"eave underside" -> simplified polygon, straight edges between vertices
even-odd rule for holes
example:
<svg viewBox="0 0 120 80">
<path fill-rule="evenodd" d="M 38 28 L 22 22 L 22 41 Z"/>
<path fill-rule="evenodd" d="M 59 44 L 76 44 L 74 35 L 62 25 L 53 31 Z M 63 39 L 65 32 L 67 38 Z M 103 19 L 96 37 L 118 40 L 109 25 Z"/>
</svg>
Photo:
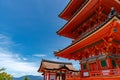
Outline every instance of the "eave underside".
<svg viewBox="0 0 120 80">
<path fill-rule="evenodd" d="M 115 16 L 113 17 L 105 23 L 100 28 L 96 30 L 91 34 L 88 34 L 90 35 L 84 37 L 83 39 L 79 40 L 73 44 L 72 44 L 66 48 L 55 54 L 57 56 L 65 58 L 79 60 L 85 57 L 88 57 L 93 55 L 97 55 L 103 53 L 108 53 L 113 51 L 114 53 L 119 53 L 114 51 L 115 50 L 117 49 L 118 52 L 120 48 L 120 35 L 119 37 L 120 31 L 120 22 L 119 18 L 118 18 Z"/>
<path fill-rule="evenodd" d="M 58 16 L 66 20 L 69 20 L 74 14 L 81 6 L 85 1 L 86 0 L 70 0 L 70 1 L 63 11 L 62 10 L 61 14 Z"/>
<path fill-rule="evenodd" d="M 97 9 L 98 5 L 97 1 L 98 3 L 98 0 L 94 0 L 93 2 L 93 0 L 89 0 L 86 4 L 87 5 L 83 5 L 85 6 L 81 9 L 79 9 L 79 11 L 75 14 L 74 15 L 59 31 L 57 31 L 58 36 L 59 35 L 64 36 L 70 38 L 75 39 L 74 35 L 71 34 L 72 31 L 70 30 L 73 30 L 80 24 L 90 17 L 95 11 L 93 10 Z M 89 10 L 89 14 L 88 12 Z"/>
<path fill-rule="evenodd" d="M 117 11 L 119 14 L 120 12 L 120 8 L 119 10 L 120 4 L 120 3 L 119 3 L 115 0 L 101 0 L 101 3 L 102 4 L 99 3 L 100 0 L 89 0 L 87 4 L 81 9 L 77 12 L 79 13 L 75 13 L 77 14 L 73 16 L 58 32 L 57 31 L 58 35 L 59 35 L 74 39 L 76 39 L 76 37 L 74 37 L 74 33 L 73 35 L 72 31 L 82 24 L 93 15 L 95 14 L 99 7 L 101 5 L 102 8 L 103 8 L 103 13 L 108 16 L 108 14 L 113 6 Z"/>
</svg>

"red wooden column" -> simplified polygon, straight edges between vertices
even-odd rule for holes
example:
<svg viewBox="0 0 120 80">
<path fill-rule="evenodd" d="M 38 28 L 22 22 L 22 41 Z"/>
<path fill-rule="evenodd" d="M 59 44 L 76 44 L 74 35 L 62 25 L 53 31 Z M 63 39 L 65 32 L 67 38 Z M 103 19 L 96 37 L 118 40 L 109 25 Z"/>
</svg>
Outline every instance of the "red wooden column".
<svg viewBox="0 0 120 80">
<path fill-rule="evenodd" d="M 59 76 L 59 80 L 61 79 L 61 72 L 60 70 Z"/>
<path fill-rule="evenodd" d="M 56 80 L 56 72 L 53 72 L 52 75 L 53 75 L 55 80 Z"/>
<path fill-rule="evenodd" d="M 55 80 L 57 80 L 57 71 L 55 74 Z"/>
<path fill-rule="evenodd" d="M 50 71 L 49 74 L 48 80 L 50 80 Z"/>
<path fill-rule="evenodd" d="M 108 68 L 112 69 L 112 66 L 111 59 L 109 58 L 106 59 L 107 61 Z"/>
<path fill-rule="evenodd" d="M 44 80 L 47 80 L 45 78 L 46 76 L 45 71 L 43 75 L 44 75 Z"/>
<path fill-rule="evenodd" d="M 87 61 L 86 63 L 87 71 L 90 77 L 90 71 L 89 62 Z"/>
<path fill-rule="evenodd" d="M 102 74 L 101 67 L 100 60 L 97 59 L 96 63 L 97 61 L 97 64 L 98 70 L 101 76 Z"/>
<path fill-rule="evenodd" d="M 66 80 L 67 76 L 66 78 L 66 72 L 67 74 L 66 70 L 64 75 L 65 79 Z"/>
<path fill-rule="evenodd" d="M 118 67 L 117 68 L 119 77 L 120 75 L 120 68 Z"/>
<path fill-rule="evenodd" d="M 82 61 L 80 61 L 80 65 L 81 73 L 80 74 L 82 78 L 83 76 L 83 68 Z"/>
</svg>

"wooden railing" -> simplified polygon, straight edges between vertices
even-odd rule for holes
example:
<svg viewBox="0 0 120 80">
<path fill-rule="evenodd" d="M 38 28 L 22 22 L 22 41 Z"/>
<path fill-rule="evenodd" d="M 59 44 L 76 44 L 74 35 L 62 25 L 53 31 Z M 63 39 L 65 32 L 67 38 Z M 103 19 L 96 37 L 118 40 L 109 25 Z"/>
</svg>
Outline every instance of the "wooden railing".
<svg viewBox="0 0 120 80">
<path fill-rule="evenodd" d="M 76 74 L 72 74 L 68 76 L 66 80 L 80 80 L 81 78 L 81 77 L 80 73 Z"/>
<path fill-rule="evenodd" d="M 114 76 L 112 75 L 116 76 L 120 75 L 120 69 L 118 68 L 114 69 L 110 69 L 100 70 L 92 71 L 88 71 L 88 73 L 87 77 L 96 76 Z M 86 77 L 86 75 L 82 75 L 82 77 Z M 84 73 L 83 71 L 82 74 Z"/>
<path fill-rule="evenodd" d="M 67 80 L 81 80 L 81 78 L 79 77 L 74 77 L 70 78 L 67 78 Z"/>
<path fill-rule="evenodd" d="M 73 75 L 70 77 L 66 79 L 69 80 L 80 80 L 84 78 L 88 78 L 97 77 L 103 77 L 116 76 L 120 76 L 120 69 L 118 68 L 114 69 L 110 69 L 102 70 L 91 71 L 88 71 L 88 74 L 87 76 L 82 74 L 85 72 L 80 73 L 83 75 L 78 74 L 80 75 Z M 86 72 L 87 74 L 87 71 L 85 71 Z M 119 79 L 120 79 L 120 78 L 119 77 Z"/>
<path fill-rule="evenodd" d="M 102 75 L 106 75 L 105 76 L 107 75 L 109 76 L 116 75 L 120 75 L 119 73 L 119 69 L 111 69 L 106 72 L 104 71 L 103 70 Z"/>
</svg>

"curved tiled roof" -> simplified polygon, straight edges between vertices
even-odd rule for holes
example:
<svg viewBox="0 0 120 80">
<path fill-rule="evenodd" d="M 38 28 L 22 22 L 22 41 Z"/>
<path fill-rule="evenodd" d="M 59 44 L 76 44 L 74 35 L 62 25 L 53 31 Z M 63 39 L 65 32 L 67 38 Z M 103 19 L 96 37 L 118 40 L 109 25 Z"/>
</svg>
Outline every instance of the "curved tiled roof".
<svg viewBox="0 0 120 80">
<path fill-rule="evenodd" d="M 48 70 L 55 70 L 66 69 L 70 71 L 78 71 L 73 67 L 72 63 L 64 62 L 59 62 L 55 61 L 45 60 L 43 59 L 41 62 L 40 68 L 39 68 L 38 72 L 42 72 L 41 69 Z"/>
</svg>

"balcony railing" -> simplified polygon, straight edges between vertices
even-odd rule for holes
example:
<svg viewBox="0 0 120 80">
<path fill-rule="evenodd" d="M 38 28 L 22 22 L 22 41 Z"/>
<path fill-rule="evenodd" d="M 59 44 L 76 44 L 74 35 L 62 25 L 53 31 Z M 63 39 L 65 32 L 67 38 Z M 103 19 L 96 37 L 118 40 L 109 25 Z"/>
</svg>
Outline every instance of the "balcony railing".
<svg viewBox="0 0 120 80">
<path fill-rule="evenodd" d="M 96 79 L 96 76 L 98 78 L 104 78 L 104 77 L 107 78 L 105 77 L 110 78 L 108 77 L 112 78 L 110 76 L 114 77 L 113 76 L 115 77 L 116 75 L 117 80 L 118 80 L 118 75 L 119 77 L 120 75 L 120 69 L 118 68 L 114 69 L 109 69 L 103 70 L 89 71 L 87 72 L 88 71 L 82 72 L 80 73 L 83 75 L 75 76 L 73 74 L 73 76 L 66 79 L 67 80 L 80 80 L 85 78 L 87 79 L 84 80 L 89 80 L 87 78 L 95 78 L 95 79 L 91 79 L 93 80 L 97 80 Z M 84 74 L 86 73 L 87 75 Z M 119 78 L 119 80 L 120 80 L 120 77 Z M 87 73 L 88 73 L 89 74 L 87 74 Z M 107 79 L 105 79 L 105 80 L 106 80 Z M 116 80 L 116 79 L 115 78 L 115 80 Z"/>
<path fill-rule="evenodd" d="M 84 74 L 85 72 L 82 72 L 83 76 L 82 74 L 82 77 L 86 77 L 87 76 L 87 77 L 96 76 L 116 76 L 120 75 L 120 69 L 118 68 L 119 69 L 115 68 L 117 69 L 109 69 L 101 70 L 89 71 L 88 72 L 86 71 L 88 74 L 86 75 Z"/>
</svg>

